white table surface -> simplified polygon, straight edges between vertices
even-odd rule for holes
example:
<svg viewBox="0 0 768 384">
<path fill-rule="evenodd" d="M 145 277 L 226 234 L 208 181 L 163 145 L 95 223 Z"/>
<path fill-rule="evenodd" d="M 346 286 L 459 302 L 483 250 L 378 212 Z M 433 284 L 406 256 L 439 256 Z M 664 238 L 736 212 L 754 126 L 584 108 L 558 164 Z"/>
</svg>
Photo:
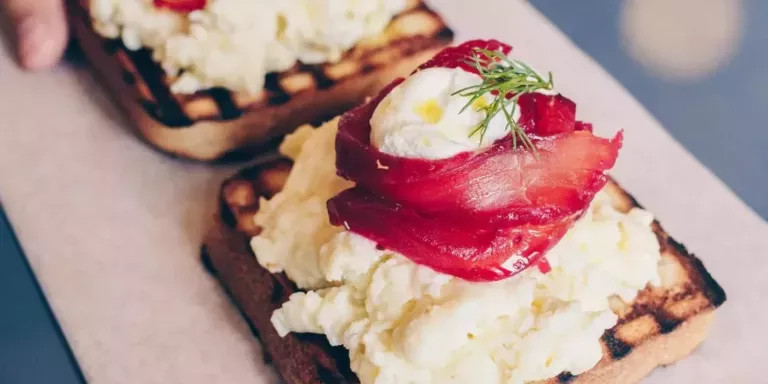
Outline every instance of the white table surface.
<svg viewBox="0 0 768 384">
<path fill-rule="evenodd" d="M 204 271 L 198 260 L 200 241 L 215 214 L 217 185 L 237 168 L 215 167 L 169 159 L 137 141 L 85 68 L 64 67 L 51 73 L 31 75 L 16 69 L 5 46 L 0 53 L 0 198 L 27 256 L 89 383 L 272 383 L 275 374 L 261 362 L 259 346 L 215 282 Z M 458 40 L 480 37 L 496 37 L 514 44 L 517 53 L 539 69 L 555 72 L 559 90 L 578 102 L 579 118 L 592 121 L 603 135 L 623 128 L 627 137 L 615 175 L 644 205 L 658 216 L 669 232 L 700 257 L 729 295 L 708 341 L 689 359 L 653 374 L 648 382 L 761 382 L 768 313 L 762 297 L 768 288 L 768 226 L 669 136 L 625 90 L 531 7 L 516 1 L 488 0 L 482 10 L 459 1 L 433 1 L 458 33 Z"/>
</svg>

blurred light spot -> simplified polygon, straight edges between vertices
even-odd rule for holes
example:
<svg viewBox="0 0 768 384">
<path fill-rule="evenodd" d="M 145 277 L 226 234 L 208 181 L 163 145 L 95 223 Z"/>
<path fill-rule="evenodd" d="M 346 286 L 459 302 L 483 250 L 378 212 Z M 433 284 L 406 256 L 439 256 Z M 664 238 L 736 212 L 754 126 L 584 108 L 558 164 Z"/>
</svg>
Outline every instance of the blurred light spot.
<svg viewBox="0 0 768 384">
<path fill-rule="evenodd" d="M 734 54 L 741 38 L 743 29 L 743 5 L 741 0 L 625 0 L 622 7 L 620 27 L 625 48 L 631 56 L 653 73 L 668 80 L 685 81 L 693 81 L 710 75 L 729 61 Z"/>
</svg>

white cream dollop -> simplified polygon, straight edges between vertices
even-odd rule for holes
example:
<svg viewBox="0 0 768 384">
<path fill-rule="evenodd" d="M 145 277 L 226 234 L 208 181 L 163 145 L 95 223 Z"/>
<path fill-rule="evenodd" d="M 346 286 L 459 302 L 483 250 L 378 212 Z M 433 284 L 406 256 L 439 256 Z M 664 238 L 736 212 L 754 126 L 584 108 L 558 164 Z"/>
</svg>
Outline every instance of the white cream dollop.
<svg viewBox="0 0 768 384">
<path fill-rule="evenodd" d="M 107 38 L 120 38 L 128 49 L 150 48 L 153 52 L 153 57 L 175 81 L 170 87 L 174 93 L 192 93 L 201 89 L 220 86 L 233 90 L 255 94 L 263 89 L 265 75 L 269 72 L 285 71 L 299 61 L 309 64 L 337 61 L 343 52 L 351 48 L 360 40 L 381 33 L 394 15 L 406 8 L 406 0 L 325 0 L 208 0 L 203 9 L 186 13 L 156 7 L 153 0 L 90 0 L 90 12 L 96 31 Z"/>
<path fill-rule="evenodd" d="M 508 279 L 491 283 L 474 283 L 433 271 L 393 252 L 379 250 L 372 241 L 329 224 L 324 202 L 352 184 L 336 176 L 334 143 L 338 119 L 315 130 L 305 127 L 287 138 L 280 150 L 295 160 L 293 169 L 282 191 L 269 200 L 262 200 L 256 222 L 265 230 L 251 242 L 258 261 L 272 272 L 284 271 L 304 292 L 295 293 L 271 318 L 281 336 L 293 331 L 325 334 L 332 345 L 343 345 L 350 353 L 351 367 L 363 384 L 522 383 L 550 378 L 566 370 L 576 375 L 593 367 L 602 357 L 600 338 L 605 330 L 615 326 L 618 317 L 611 311 L 610 302 L 618 297 L 629 303 L 648 283 L 659 284 L 659 244 L 650 226 L 653 216 L 636 208 L 625 214 L 613 208 L 609 194 L 600 192 L 585 215 L 546 256 L 553 270 L 546 275 L 533 268 Z"/>
<path fill-rule="evenodd" d="M 457 68 L 429 68 L 418 72 L 407 78 L 387 95 L 377 107 L 371 119 L 371 143 L 382 152 L 403 157 L 435 159 L 447 158 L 462 152 L 476 150 L 490 145 L 495 141 L 508 135 L 507 120 L 503 113 L 498 113 L 492 118 L 484 135 L 474 132 L 485 116 L 485 112 L 481 108 L 494 100 L 491 94 L 483 96 L 464 110 L 469 98 L 454 93 L 468 87 L 480 84 L 482 80 L 480 76 Z M 519 119 L 519 108 L 515 108 L 513 119 Z M 511 112 L 513 106 L 508 107 Z"/>
</svg>

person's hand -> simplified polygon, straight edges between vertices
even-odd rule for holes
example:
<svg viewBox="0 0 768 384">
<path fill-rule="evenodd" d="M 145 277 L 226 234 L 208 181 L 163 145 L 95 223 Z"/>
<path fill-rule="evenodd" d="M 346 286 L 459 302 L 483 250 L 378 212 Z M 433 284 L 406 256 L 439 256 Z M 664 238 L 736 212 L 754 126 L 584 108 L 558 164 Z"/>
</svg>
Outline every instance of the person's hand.
<svg viewBox="0 0 768 384">
<path fill-rule="evenodd" d="M 16 37 L 18 58 L 21 65 L 25 68 L 34 70 L 48 68 L 56 64 L 64 52 L 68 39 L 68 27 L 66 21 L 64 6 L 64 0 L 0 0 L 0 7 L 12 24 L 15 32 Z"/>
</svg>

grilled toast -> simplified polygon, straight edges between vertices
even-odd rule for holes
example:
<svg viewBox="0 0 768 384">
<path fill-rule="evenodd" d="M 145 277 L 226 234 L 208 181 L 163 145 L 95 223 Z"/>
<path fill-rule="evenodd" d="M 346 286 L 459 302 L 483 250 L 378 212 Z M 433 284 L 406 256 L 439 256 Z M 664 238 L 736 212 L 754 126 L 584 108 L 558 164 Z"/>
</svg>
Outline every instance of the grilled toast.
<svg viewBox="0 0 768 384">
<path fill-rule="evenodd" d="M 177 156 L 205 161 L 248 156 L 271 139 L 289 132 L 301 124 L 320 121 L 343 112 L 377 91 L 396 77 L 408 73 L 452 40 L 453 34 L 440 17 L 420 0 L 409 0 L 409 7 L 393 19 L 383 33 L 360 42 L 337 62 L 318 65 L 298 64 L 286 72 L 267 74 L 265 90 L 255 95 L 231 92 L 223 88 L 214 88 L 189 95 L 173 94 L 170 89 L 171 80 L 153 59 L 149 50 L 130 51 L 118 40 L 104 39 L 93 30 L 88 10 L 88 0 L 69 0 L 68 9 L 74 36 L 108 88 L 144 140 L 161 150 Z"/>
<path fill-rule="evenodd" d="M 281 189 L 291 168 L 291 161 L 280 158 L 273 158 L 259 165 L 245 169 L 224 183 L 220 192 L 221 215 L 219 221 L 206 240 L 203 249 L 203 259 L 206 266 L 220 281 L 249 324 L 255 336 L 261 340 L 266 361 L 271 361 L 287 384 L 357 383 L 358 379 L 350 369 L 348 351 L 342 347 L 331 347 L 323 335 L 291 333 L 281 339 L 270 322 L 271 313 L 281 306 L 297 288 L 284 274 L 272 274 L 259 265 L 249 246 L 250 238 L 260 233 L 253 218 L 258 209 L 259 196 L 270 198 Z M 578 376 L 565 372 L 540 384 L 567 383 L 636 383 L 657 367 L 673 363 L 691 353 L 705 338 L 717 307 L 725 301 L 725 293 L 709 274 L 701 262 L 667 234 L 658 222 L 653 222 L 653 229 L 659 241 L 662 253 L 660 269 L 663 284 L 659 287 L 646 287 L 632 303 L 615 302 L 613 310 L 619 315 L 619 324 L 604 333 L 602 340 L 604 354 L 597 366 Z M 640 204 L 612 180 L 607 187 L 617 209 L 625 212 Z"/>
</svg>

